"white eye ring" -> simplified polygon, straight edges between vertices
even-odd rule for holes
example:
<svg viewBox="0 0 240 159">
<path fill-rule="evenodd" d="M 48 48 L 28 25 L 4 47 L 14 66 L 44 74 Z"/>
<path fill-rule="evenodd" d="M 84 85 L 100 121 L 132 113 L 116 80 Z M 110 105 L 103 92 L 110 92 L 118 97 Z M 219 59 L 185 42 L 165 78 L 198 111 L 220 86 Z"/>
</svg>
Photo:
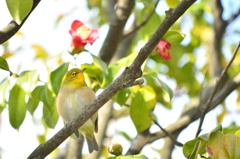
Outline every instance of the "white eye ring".
<svg viewBox="0 0 240 159">
<path fill-rule="evenodd" d="M 77 73 L 76 72 L 72 72 L 71 76 L 72 74 L 72 76 L 76 76 Z"/>
</svg>

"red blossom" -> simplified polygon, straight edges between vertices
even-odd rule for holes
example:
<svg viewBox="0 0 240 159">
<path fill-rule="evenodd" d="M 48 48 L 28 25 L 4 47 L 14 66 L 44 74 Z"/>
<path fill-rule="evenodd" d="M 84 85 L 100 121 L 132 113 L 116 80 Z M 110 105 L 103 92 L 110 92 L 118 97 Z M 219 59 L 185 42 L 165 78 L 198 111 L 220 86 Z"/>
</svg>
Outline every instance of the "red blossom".
<svg viewBox="0 0 240 159">
<path fill-rule="evenodd" d="M 162 40 L 158 43 L 157 47 L 156 47 L 159 52 L 162 56 L 162 58 L 167 60 L 171 59 L 171 55 L 169 51 L 170 51 L 171 47 L 171 44 L 168 42 L 164 40 Z"/>
<path fill-rule="evenodd" d="M 96 29 L 87 28 L 81 21 L 76 20 L 72 23 L 71 28 L 72 29 L 68 32 L 71 34 L 72 38 L 72 53 L 74 53 L 81 52 L 84 48 L 85 45 L 89 43 L 90 44 L 91 44 L 99 37 L 98 34 L 98 30 Z"/>
</svg>

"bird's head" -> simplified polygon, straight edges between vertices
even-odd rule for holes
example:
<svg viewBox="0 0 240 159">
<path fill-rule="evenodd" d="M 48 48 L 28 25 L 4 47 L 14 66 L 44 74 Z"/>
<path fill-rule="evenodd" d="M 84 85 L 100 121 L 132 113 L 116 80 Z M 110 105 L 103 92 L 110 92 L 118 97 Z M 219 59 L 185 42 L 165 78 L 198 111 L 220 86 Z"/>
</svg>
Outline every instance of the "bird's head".
<svg viewBox="0 0 240 159">
<path fill-rule="evenodd" d="M 84 74 L 83 74 L 86 69 L 87 68 L 82 69 L 74 68 L 70 70 L 65 74 L 65 75 L 63 79 L 63 85 L 68 85 L 81 87 L 82 86 L 86 86 L 86 83 L 84 78 Z"/>
</svg>

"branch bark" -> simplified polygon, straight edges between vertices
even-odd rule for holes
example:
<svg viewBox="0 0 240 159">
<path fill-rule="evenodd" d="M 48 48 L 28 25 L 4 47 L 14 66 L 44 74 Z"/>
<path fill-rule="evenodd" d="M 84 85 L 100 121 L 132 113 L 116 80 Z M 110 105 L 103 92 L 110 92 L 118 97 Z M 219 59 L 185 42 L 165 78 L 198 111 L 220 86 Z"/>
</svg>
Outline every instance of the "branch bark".
<svg viewBox="0 0 240 159">
<path fill-rule="evenodd" d="M 153 35 L 140 51 L 138 55 L 130 66 L 125 69 L 122 74 L 118 77 L 98 96 L 87 106 L 83 110 L 75 119 L 70 122 L 51 138 L 47 142 L 40 145 L 31 153 L 28 159 L 41 159 L 45 157 L 50 153 L 65 140 L 69 136 L 77 130 L 81 126 L 95 113 L 102 107 L 104 103 L 105 103 L 119 91 L 128 87 L 136 85 L 143 84 L 143 79 L 135 80 L 142 76 L 141 66 L 147 58 L 158 43 L 162 37 L 167 31 L 176 21 L 196 0 L 185 0 L 180 2 L 180 4 L 176 8 L 168 10 L 166 17 L 157 29 Z"/>
<path fill-rule="evenodd" d="M 1 30 L 0 31 L 0 44 L 1 44 L 5 42 L 11 38 L 22 26 L 25 22 L 29 16 L 36 7 L 41 0 L 34 0 L 33 3 L 32 9 L 31 10 L 24 20 L 23 20 L 21 24 L 19 25 L 13 20 L 4 28 Z"/>
<path fill-rule="evenodd" d="M 113 56 L 122 37 L 124 27 L 130 15 L 135 4 L 135 0 L 119 0 L 117 6 L 115 13 L 115 15 L 112 21 L 110 21 L 110 27 L 106 38 L 100 51 L 99 56 L 102 60 L 108 64 L 110 64 L 109 63 Z"/>
</svg>

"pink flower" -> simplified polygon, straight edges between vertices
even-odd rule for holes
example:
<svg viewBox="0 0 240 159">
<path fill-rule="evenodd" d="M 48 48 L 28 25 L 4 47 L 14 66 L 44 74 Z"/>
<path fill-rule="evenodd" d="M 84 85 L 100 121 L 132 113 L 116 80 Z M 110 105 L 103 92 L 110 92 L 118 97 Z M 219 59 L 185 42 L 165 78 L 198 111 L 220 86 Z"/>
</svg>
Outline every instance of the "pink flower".
<svg viewBox="0 0 240 159">
<path fill-rule="evenodd" d="M 68 32 L 71 34 L 72 38 L 72 44 L 71 42 L 72 48 L 72 52 L 73 54 L 81 52 L 84 48 L 87 43 L 91 44 L 99 37 L 98 34 L 98 30 L 96 29 L 87 28 L 81 21 L 76 20 L 72 23 L 71 28 L 72 29 Z"/>
<path fill-rule="evenodd" d="M 157 47 L 156 47 L 159 52 L 162 56 L 162 58 L 167 60 L 171 59 L 171 55 L 169 51 L 170 51 L 171 47 L 171 44 L 168 42 L 164 40 L 162 40 L 158 43 Z"/>
</svg>

